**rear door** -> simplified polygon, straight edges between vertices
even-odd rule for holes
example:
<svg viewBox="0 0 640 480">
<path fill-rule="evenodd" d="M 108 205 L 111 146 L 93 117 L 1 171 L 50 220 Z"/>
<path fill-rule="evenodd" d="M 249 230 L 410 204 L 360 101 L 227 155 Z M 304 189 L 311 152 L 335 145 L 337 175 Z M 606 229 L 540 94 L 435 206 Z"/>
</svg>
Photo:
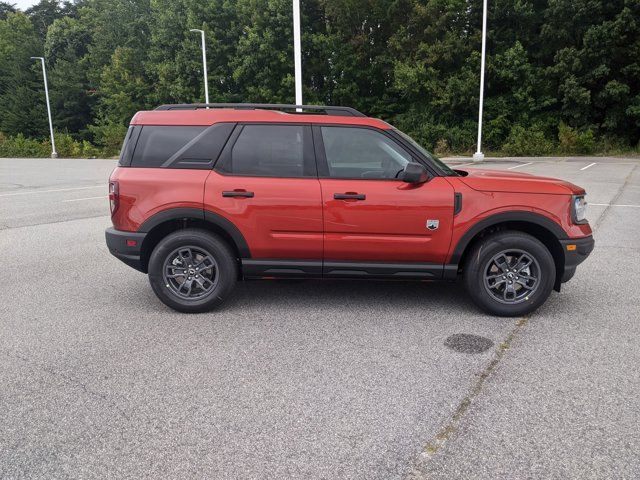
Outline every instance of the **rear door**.
<svg viewBox="0 0 640 480">
<path fill-rule="evenodd" d="M 264 124 L 248 123 L 237 125 L 206 183 L 204 199 L 205 210 L 225 217 L 237 227 L 246 239 L 250 251 L 251 259 L 243 259 L 243 270 L 246 276 L 272 276 L 306 274 L 320 274 L 323 248 L 321 194 L 314 157 L 311 126 L 302 124 Z"/>
<path fill-rule="evenodd" d="M 431 277 L 439 275 L 447 253 L 451 236 L 454 200 L 454 189 L 444 177 L 434 177 L 425 183 L 416 185 L 405 183 L 397 178 L 407 163 L 418 160 L 386 132 L 374 128 L 349 126 L 313 126 L 324 211 L 324 271 L 325 275 L 376 274 L 399 275 L 414 271 L 409 276 Z"/>
</svg>

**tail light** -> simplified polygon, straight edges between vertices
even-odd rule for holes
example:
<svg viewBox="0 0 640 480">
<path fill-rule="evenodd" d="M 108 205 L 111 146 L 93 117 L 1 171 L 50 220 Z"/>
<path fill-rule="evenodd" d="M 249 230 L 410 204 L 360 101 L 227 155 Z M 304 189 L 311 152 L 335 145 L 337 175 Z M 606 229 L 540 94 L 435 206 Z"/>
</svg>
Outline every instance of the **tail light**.
<svg viewBox="0 0 640 480">
<path fill-rule="evenodd" d="M 118 182 L 112 180 L 109 184 L 109 199 L 111 214 L 112 215 L 115 213 L 119 205 L 119 201 Z"/>
</svg>

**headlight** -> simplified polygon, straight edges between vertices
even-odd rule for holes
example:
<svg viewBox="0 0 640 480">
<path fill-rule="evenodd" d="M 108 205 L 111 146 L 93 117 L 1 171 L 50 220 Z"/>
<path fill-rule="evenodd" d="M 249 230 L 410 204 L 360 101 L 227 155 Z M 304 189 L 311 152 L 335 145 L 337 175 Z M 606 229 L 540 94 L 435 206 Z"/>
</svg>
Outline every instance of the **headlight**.
<svg viewBox="0 0 640 480">
<path fill-rule="evenodd" d="M 586 217 L 587 203 L 584 195 L 572 196 L 572 219 L 575 224 L 582 224 L 587 222 Z"/>
</svg>

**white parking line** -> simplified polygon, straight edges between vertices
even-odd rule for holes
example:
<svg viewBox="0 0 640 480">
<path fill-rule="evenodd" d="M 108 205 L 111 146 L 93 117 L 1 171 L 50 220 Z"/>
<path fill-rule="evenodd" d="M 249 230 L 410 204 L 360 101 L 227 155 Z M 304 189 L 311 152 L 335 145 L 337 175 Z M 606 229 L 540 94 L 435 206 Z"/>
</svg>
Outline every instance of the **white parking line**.
<svg viewBox="0 0 640 480">
<path fill-rule="evenodd" d="M 522 167 L 529 165 L 530 165 L 534 162 L 530 162 L 528 163 L 520 164 L 506 169 L 510 170 Z"/>
<path fill-rule="evenodd" d="M 594 163 L 592 163 L 580 169 L 581 171 L 584 170 L 585 170 L 597 164 L 595 161 Z"/>
<path fill-rule="evenodd" d="M 601 206 L 620 207 L 639 208 L 640 208 L 640 205 L 626 204 L 618 204 L 600 203 L 587 203 L 590 205 L 597 206 Z"/>
<path fill-rule="evenodd" d="M 102 188 L 106 190 L 106 185 L 97 185 L 95 186 L 76 187 L 70 188 L 61 189 L 41 190 L 32 191 L 24 192 L 20 192 L 4 193 L 0 194 L 0 197 L 11 196 L 23 195 L 34 194 L 47 193 L 68 191 L 81 190 L 87 189 Z"/>
<path fill-rule="evenodd" d="M 89 197 L 74 199 L 62 200 L 63 204 L 65 202 L 72 202 L 85 200 L 100 199 L 106 199 L 109 197 L 105 195 L 101 196 L 93 197 Z"/>
</svg>

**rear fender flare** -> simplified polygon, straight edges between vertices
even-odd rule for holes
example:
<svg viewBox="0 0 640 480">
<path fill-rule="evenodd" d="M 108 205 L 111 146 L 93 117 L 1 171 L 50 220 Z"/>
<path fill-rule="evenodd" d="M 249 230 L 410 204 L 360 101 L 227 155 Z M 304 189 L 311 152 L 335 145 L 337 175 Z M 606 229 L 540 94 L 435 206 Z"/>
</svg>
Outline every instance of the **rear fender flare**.
<svg viewBox="0 0 640 480">
<path fill-rule="evenodd" d="M 168 221 L 184 219 L 194 219 L 215 225 L 229 235 L 236 245 L 241 258 L 251 258 L 250 250 L 245 238 L 238 228 L 228 219 L 216 213 L 201 209 L 193 208 L 171 208 L 157 213 L 150 217 L 142 224 L 138 230 L 141 233 L 148 233 L 154 228 Z"/>
</svg>

